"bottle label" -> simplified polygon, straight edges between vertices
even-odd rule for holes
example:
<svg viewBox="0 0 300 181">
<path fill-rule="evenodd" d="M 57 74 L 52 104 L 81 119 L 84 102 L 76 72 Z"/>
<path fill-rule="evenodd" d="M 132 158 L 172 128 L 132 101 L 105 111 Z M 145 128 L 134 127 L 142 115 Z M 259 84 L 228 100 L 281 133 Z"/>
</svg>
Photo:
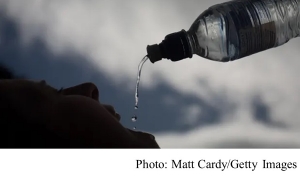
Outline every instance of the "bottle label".
<svg viewBox="0 0 300 181">
<path fill-rule="evenodd" d="M 238 37 L 239 35 L 239 57 L 244 57 L 274 47 L 276 43 L 276 28 L 275 23 L 272 19 L 271 15 L 266 5 L 266 1 L 256 0 L 239 0 L 222 4 L 228 9 L 229 17 L 233 23 L 237 32 Z"/>
</svg>

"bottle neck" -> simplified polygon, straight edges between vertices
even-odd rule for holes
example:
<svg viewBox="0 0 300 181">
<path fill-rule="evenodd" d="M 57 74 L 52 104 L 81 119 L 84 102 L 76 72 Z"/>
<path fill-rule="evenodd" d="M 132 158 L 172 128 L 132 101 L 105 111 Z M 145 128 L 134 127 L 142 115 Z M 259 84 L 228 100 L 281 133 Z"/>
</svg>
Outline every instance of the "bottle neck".
<svg viewBox="0 0 300 181">
<path fill-rule="evenodd" d="M 195 54 L 197 54 L 197 52 L 200 48 L 199 49 L 199 44 L 197 39 L 197 35 L 195 33 L 188 31 L 187 32 L 187 36 L 188 40 L 192 55 Z"/>
</svg>

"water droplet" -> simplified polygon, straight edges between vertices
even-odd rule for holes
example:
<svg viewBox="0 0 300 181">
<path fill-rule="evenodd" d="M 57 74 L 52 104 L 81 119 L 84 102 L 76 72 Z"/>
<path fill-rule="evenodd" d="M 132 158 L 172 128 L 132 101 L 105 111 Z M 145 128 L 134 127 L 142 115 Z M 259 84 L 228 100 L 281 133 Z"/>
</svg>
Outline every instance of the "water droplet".
<svg viewBox="0 0 300 181">
<path fill-rule="evenodd" d="M 133 127 L 133 130 L 136 130 L 136 127 Z"/>
<path fill-rule="evenodd" d="M 137 120 L 137 116 L 133 116 L 132 119 L 133 122 L 136 122 Z"/>
<path fill-rule="evenodd" d="M 135 110 L 139 109 L 138 108 L 138 106 L 135 106 Z"/>
</svg>

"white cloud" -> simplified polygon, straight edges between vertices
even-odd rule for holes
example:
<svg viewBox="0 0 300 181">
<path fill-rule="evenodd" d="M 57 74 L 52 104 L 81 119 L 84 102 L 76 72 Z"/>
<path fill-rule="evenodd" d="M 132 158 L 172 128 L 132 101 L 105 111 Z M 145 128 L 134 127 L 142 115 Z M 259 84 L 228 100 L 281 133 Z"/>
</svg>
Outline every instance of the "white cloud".
<svg viewBox="0 0 300 181">
<path fill-rule="evenodd" d="M 201 107 L 198 105 L 189 105 L 191 106 L 186 106 L 188 107 L 181 109 L 183 110 L 180 110 L 183 117 L 181 119 L 181 124 L 185 124 L 193 126 L 194 124 L 195 126 L 197 122 L 200 122 L 199 117 L 201 116 L 202 110 L 201 112 Z M 182 121 L 183 120 L 185 121 Z"/>
<path fill-rule="evenodd" d="M 156 136 L 159 144 L 164 146 L 164 148 L 245 148 L 270 148 L 295 147 L 300 148 L 299 129 L 288 129 L 272 128 L 262 124 L 254 124 L 254 120 L 251 115 L 248 114 L 248 112 L 239 111 L 239 113 L 231 117 L 224 118 L 223 123 L 217 126 L 212 126 L 201 128 L 197 128 L 193 130 L 186 133 L 171 133 L 159 135 Z M 236 121 L 228 121 L 233 119 Z"/>
<path fill-rule="evenodd" d="M 228 99 L 236 104 L 238 108 L 233 112 L 228 112 L 222 120 L 222 124 L 199 129 L 183 134 L 172 133 L 156 136 L 162 146 L 173 147 L 205 147 L 225 141 L 236 141 L 243 140 L 255 143 L 277 145 L 289 143 L 299 147 L 300 115 L 300 95 L 300 84 L 298 80 L 300 63 L 299 58 L 299 39 L 296 39 L 281 47 L 270 50 L 230 63 L 217 63 L 196 56 L 192 59 L 174 63 L 163 61 L 153 65 L 145 64 L 143 72 L 142 85 L 148 88 L 155 86 L 158 79 L 171 86 L 182 94 L 199 96 L 213 106 L 226 112 L 226 107 L 218 103 L 214 97 L 221 94 Z M 126 82 L 129 91 L 133 91 L 137 69 L 137 65 L 146 52 L 146 45 L 160 42 L 166 34 L 183 29 L 188 29 L 192 22 L 203 10 L 211 5 L 225 1 L 219 0 L 210 1 L 206 0 L 196 1 L 149 1 L 129 0 L 125 3 L 121 0 L 54 0 L 50 1 L 44 0 L 0 0 L 0 6 L 5 7 L 10 16 L 16 19 L 21 26 L 25 44 L 37 36 L 44 39 L 52 51 L 59 54 L 74 50 L 86 57 L 103 72 L 109 76 L 118 84 Z M 258 94 L 270 106 L 272 119 L 283 122 L 288 126 L 287 130 L 283 130 L 261 126 L 254 119 L 251 115 L 252 111 L 251 105 L 252 97 Z M 187 105 L 191 110 L 184 120 L 196 120 L 198 113 L 193 105 Z M 203 87 L 198 81 L 205 79 L 208 83 L 207 87 Z M 194 118 L 188 118 L 193 114 Z"/>
</svg>

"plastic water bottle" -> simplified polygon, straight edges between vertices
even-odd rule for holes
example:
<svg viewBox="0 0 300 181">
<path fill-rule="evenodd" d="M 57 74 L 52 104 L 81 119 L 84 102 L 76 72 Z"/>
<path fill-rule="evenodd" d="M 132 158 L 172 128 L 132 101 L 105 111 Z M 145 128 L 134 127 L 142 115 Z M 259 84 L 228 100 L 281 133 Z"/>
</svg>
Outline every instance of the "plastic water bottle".
<svg viewBox="0 0 300 181">
<path fill-rule="evenodd" d="M 169 59 L 173 61 L 177 61 L 188 58 L 192 58 L 194 54 L 215 61 L 226 62 L 235 60 L 272 48 L 277 47 L 284 44 L 293 38 L 298 37 L 300 33 L 300 0 L 235 0 L 213 6 L 206 10 L 197 18 L 188 31 L 183 30 L 166 36 L 164 40 L 158 45 L 152 45 L 147 47 L 148 56 L 151 62 L 154 63 L 163 59 Z"/>
</svg>

